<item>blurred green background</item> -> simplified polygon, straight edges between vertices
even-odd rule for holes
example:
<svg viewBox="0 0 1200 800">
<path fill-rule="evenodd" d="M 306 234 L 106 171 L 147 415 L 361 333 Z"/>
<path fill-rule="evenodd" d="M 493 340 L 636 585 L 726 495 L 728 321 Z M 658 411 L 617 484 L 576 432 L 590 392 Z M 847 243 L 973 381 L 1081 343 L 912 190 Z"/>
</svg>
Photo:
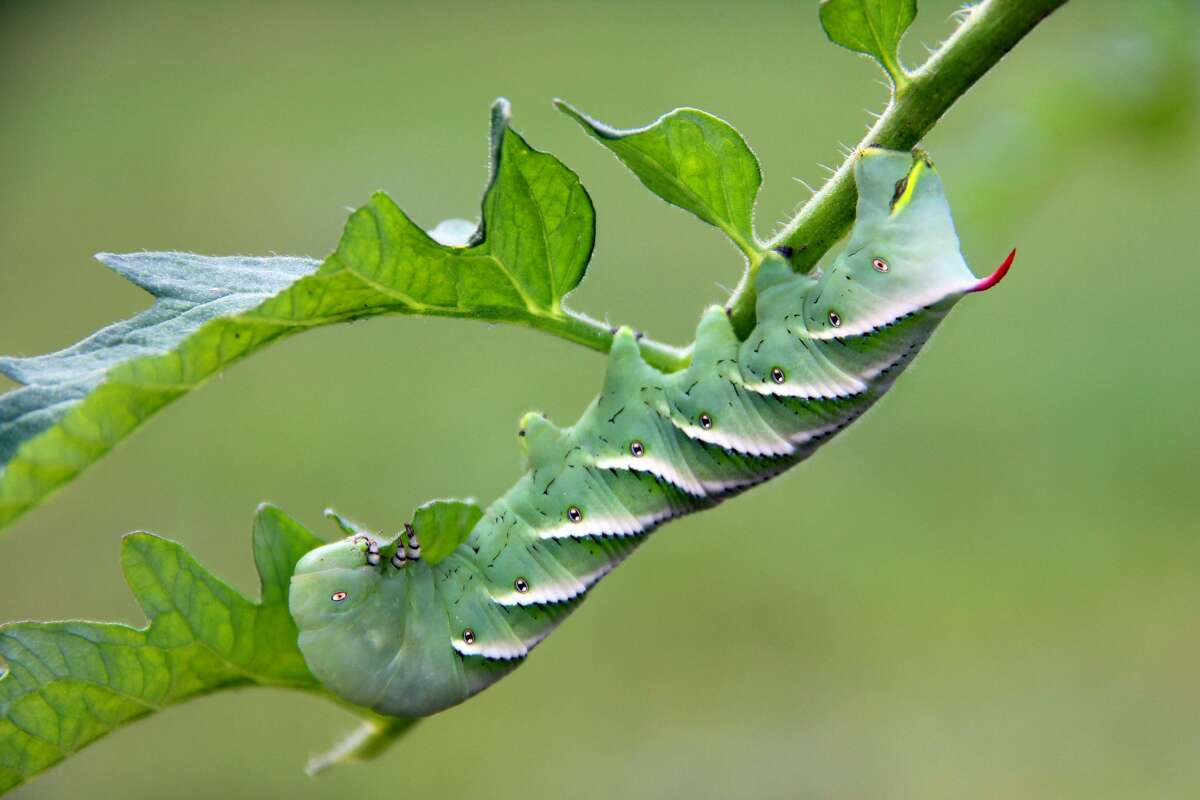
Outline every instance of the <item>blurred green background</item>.
<svg viewBox="0 0 1200 800">
<path fill-rule="evenodd" d="M 716 510 L 672 524 L 611 578 L 526 666 L 479 698 L 428 721 L 380 761 L 308 780 L 300 767 L 351 725 L 344 711 L 304 696 L 260 689 L 199 700 L 117 732 L 13 795 L 22 798 L 498 797 L 1193 797 L 1200 793 L 1200 536 L 1196 254 L 1190 246 L 1200 210 L 1195 3 L 1074 1 L 1047 21 L 957 105 L 926 141 L 948 185 L 967 259 L 985 273 L 1015 244 L 1021 251 L 1011 278 L 995 293 L 965 302 L 882 406 L 803 467 Z M 818 184 L 885 99 L 874 65 L 826 43 L 812 2 L 343 3 L 6 3 L 0 7 L 0 243 L 0 352 L 37 355 L 145 307 L 147 297 L 89 259 L 93 251 L 150 249 L 324 255 L 335 246 L 347 210 L 383 187 L 421 223 L 475 214 L 486 171 L 487 105 L 500 93 L 513 100 L 515 127 L 580 173 L 598 209 L 598 250 L 572 306 L 683 343 L 703 307 L 737 281 L 741 260 L 719 234 L 660 202 L 548 103 L 560 95 L 614 125 L 639 125 L 678 105 L 697 105 L 737 124 L 761 158 L 766 179 L 757 217 L 766 234 Z M 570 423 L 600 385 L 602 356 L 526 330 L 453 321 L 389 318 L 312 332 L 268 349 L 177 404 L 0 540 L 0 620 L 82 617 L 142 622 L 115 563 L 120 534 L 143 528 L 183 541 L 205 563 L 246 591 L 255 587 L 248 540 L 254 505 L 269 499 L 332 539 L 320 510 L 330 504 L 376 526 L 394 527 L 430 496 L 496 497 L 519 475 L 515 420 L 531 407 Z M 951 30 L 954 3 L 926 1 L 902 52 L 912 64 Z"/>
</svg>

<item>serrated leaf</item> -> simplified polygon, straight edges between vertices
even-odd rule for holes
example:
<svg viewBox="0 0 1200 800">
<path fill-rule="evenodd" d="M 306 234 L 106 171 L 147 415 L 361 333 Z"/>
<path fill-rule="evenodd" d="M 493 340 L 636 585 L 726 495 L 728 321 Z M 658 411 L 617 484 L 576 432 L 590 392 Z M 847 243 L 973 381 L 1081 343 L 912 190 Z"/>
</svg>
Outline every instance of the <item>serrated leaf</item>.
<svg viewBox="0 0 1200 800">
<path fill-rule="evenodd" d="M 615 154 L 647 188 L 668 202 L 684 209 L 725 232 L 743 252 L 751 256 L 759 251 L 752 226 L 754 205 L 762 180 L 758 160 L 740 134 L 724 120 L 697 109 L 686 108 L 676 109 L 643 128 L 616 129 L 589 117 L 565 102 L 557 99 L 556 106 L 575 120 L 591 135 Z"/>
<path fill-rule="evenodd" d="M 467 537 L 471 530 L 483 515 L 483 509 L 471 500 L 435 500 L 424 503 L 415 510 L 412 525 L 419 537 L 422 557 L 431 564 L 436 564 L 452 553 Z"/>
<path fill-rule="evenodd" d="M 127 361 L 170 351 L 203 324 L 219 317 L 235 315 L 255 307 L 320 266 L 317 260 L 298 258 L 208 258 L 185 253 L 145 253 L 128 255 L 98 254 L 100 262 L 154 296 L 153 306 L 129 319 L 110 326 L 57 353 L 22 359 L 0 357 L 0 372 L 25 385 L 0 397 L 0 465 L 9 461 L 21 443 L 52 427 L 77 403 L 103 382 L 109 370 Z"/>
<path fill-rule="evenodd" d="M 121 543 L 121 563 L 127 582 L 149 621 L 145 628 L 94 622 L 23 622 L 0 625 L 0 794 L 26 781 L 118 727 L 182 701 L 223 689 L 258 686 L 298 689 L 334 699 L 311 674 L 297 645 L 298 631 L 288 611 L 288 591 L 297 560 L 323 542 L 276 508 L 264 506 L 256 514 L 252 542 L 254 559 L 260 579 L 260 600 L 254 603 L 205 569 L 179 544 L 148 533 L 129 534 Z M 323 756 L 317 756 L 309 764 L 310 771 L 377 756 L 420 720 L 383 717 L 367 709 L 355 709 L 364 719 L 361 727 Z"/>
<path fill-rule="evenodd" d="M 853 51 L 868 55 L 875 59 L 889 75 L 897 89 L 907 83 L 907 76 L 899 62 L 898 49 L 902 37 L 915 18 L 917 11 L 917 0 L 822 0 L 819 11 L 821 24 L 831 41 Z"/>
<path fill-rule="evenodd" d="M 99 622 L 23 622 L 0 625 L 0 655 L 9 670 L 0 676 L 0 793 L 16 786 L 120 726 L 181 701 L 219 689 L 250 685 L 266 685 L 322 692 L 297 647 L 297 630 L 288 612 L 287 597 L 291 574 L 300 556 L 322 542 L 273 507 L 260 508 L 253 531 L 253 553 L 261 584 L 261 600 L 253 603 L 200 565 L 180 544 L 146 533 L 129 534 L 121 544 L 121 563 L 127 582 L 150 623 L 144 628 Z"/>
<path fill-rule="evenodd" d="M 337 250 L 321 264 L 305 259 L 223 259 L 171 253 L 146 253 L 100 258 L 155 296 L 155 306 L 130 320 L 110 327 L 65 351 L 36 359 L 0 359 L 0 370 L 28 385 L 0 397 L 0 527 L 9 523 L 96 461 L 156 412 L 233 363 L 273 341 L 312 327 L 386 313 L 451 316 L 513 322 L 562 332 L 581 319 L 565 310 L 561 300 L 582 280 L 594 243 L 594 210 L 576 175 L 552 156 L 533 150 L 508 126 L 509 104 L 499 101 L 492 113 L 492 177 L 483 199 L 483 221 L 466 243 L 461 223 L 438 228 L 441 244 L 410 220 L 390 198 L 380 192 L 350 217 Z"/>
</svg>

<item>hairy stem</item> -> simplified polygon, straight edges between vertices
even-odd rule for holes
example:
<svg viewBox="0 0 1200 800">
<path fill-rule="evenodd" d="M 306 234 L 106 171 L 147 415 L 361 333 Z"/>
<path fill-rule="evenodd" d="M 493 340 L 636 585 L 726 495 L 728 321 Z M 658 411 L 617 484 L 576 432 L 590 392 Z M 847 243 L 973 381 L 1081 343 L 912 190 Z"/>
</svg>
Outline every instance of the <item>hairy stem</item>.
<svg viewBox="0 0 1200 800">
<path fill-rule="evenodd" d="M 858 146 L 876 145 L 900 150 L 913 148 L 959 98 L 1040 22 L 1068 0 L 987 0 L 969 10 L 962 24 L 920 68 L 908 75 L 909 81 L 900 84 L 886 110 Z M 784 253 L 796 271 L 807 272 L 850 229 L 854 216 L 856 193 L 852 173 L 853 153 L 767 245 Z M 755 324 L 754 263 L 726 304 L 738 334 L 745 337 Z"/>
</svg>

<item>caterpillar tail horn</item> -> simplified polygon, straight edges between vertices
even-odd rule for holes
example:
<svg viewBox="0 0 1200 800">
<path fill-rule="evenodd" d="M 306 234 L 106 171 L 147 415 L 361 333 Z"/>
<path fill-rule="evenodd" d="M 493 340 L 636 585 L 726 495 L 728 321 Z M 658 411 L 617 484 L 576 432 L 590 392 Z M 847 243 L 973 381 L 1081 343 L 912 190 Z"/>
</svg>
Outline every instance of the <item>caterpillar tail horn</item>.
<svg viewBox="0 0 1200 800">
<path fill-rule="evenodd" d="M 990 275 L 978 281 L 968 292 L 982 292 L 991 288 L 1000 282 L 1007 274 L 1015 259 L 1016 249 L 1014 248 L 1008 255 L 1001 265 Z"/>
</svg>

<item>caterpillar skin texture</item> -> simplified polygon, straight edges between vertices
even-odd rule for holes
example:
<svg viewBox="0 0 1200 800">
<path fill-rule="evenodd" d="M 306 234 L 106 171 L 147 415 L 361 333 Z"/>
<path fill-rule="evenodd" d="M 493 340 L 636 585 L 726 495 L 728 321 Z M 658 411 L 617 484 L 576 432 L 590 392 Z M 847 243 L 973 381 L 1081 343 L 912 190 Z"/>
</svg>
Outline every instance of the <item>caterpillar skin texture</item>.
<svg viewBox="0 0 1200 800">
<path fill-rule="evenodd" d="M 429 715 L 467 699 L 511 671 L 580 603 L 591 586 L 629 555 L 655 527 L 675 517 L 705 509 L 798 463 L 867 410 L 887 391 L 954 304 L 967 293 L 990 287 L 1004 275 L 1012 257 L 991 277 L 977 281 L 962 258 L 940 179 L 924 157 L 872 148 L 861 151 L 854 170 L 859 195 L 855 223 L 845 250 L 826 271 L 795 275 L 780 256 L 769 254 L 756 277 L 757 328 L 740 342 L 721 307 L 704 312 L 688 368 L 665 375 L 642 361 L 633 332 L 622 328 L 613 342 L 602 392 L 572 428 L 559 429 L 537 413 L 525 416 L 520 429 L 529 471 L 489 507 L 461 546 L 435 566 L 419 559 L 405 534 L 391 540 L 356 537 L 315 549 L 300 561 L 291 582 L 290 609 L 299 629 L 299 645 L 315 677 L 344 699 L 390 715 L 409 717 Z"/>
</svg>

